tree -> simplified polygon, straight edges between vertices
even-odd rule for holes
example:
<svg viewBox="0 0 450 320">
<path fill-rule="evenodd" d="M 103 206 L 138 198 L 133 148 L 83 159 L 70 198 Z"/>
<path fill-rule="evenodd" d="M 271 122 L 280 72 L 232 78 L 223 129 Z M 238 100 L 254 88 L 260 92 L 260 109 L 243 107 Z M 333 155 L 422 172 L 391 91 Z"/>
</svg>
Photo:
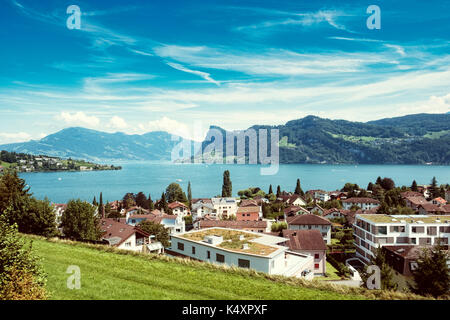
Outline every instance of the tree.
<svg viewBox="0 0 450 320">
<path fill-rule="evenodd" d="M 222 197 L 232 197 L 232 183 L 230 177 L 230 172 L 227 170 L 225 170 L 223 176 L 222 195 Z"/>
<path fill-rule="evenodd" d="M 98 206 L 98 202 L 96 201 L 96 197 L 94 196 L 92 203 L 92 205 L 97 206 Z"/>
<path fill-rule="evenodd" d="M 13 225 L 9 224 L 5 216 L 0 216 L 0 300 L 37 300 L 46 299 L 47 295 L 45 289 L 45 275 L 39 264 L 38 258 L 33 254 L 31 244 L 27 245 L 25 239 L 20 236 L 17 229 L 17 225 Z"/>
<path fill-rule="evenodd" d="M 417 192 L 418 190 L 418 186 L 416 180 L 413 180 L 411 187 L 411 190 Z"/>
<path fill-rule="evenodd" d="M 0 215 L 5 213 L 6 209 L 9 209 L 7 219 L 11 224 L 17 221 L 20 216 L 25 212 L 26 204 L 31 197 L 31 195 L 29 192 L 30 188 L 26 186 L 26 182 L 18 176 L 17 172 L 13 170 L 6 170 L 0 178 Z"/>
<path fill-rule="evenodd" d="M 191 211 L 192 209 L 192 195 L 191 184 L 189 180 L 188 185 L 188 190 L 187 188 L 188 196 L 188 206 Z"/>
<path fill-rule="evenodd" d="M 98 206 L 99 213 L 102 218 L 105 217 L 105 209 L 103 204 L 103 200 L 102 191 L 100 194 L 99 204 L 99 208 Z"/>
<path fill-rule="evenodd" d="M 300 183 L 300 179 L 297 179 L 297 181 L 295 191 L 294 193 L 301 196 L 304 196 L 304 193 L 301 187 Z"/>
<path fill-rule="evenodd" d="M 51 205 L 49 200 L 46 197 L 45 200 L 39 200 L 32 198 L 28 201 L 26 210 L 17 222 L 19 231 L 23 233 L 33 234 L 48 237 L 52 237 L 58 235 L 58 232 L 56 222 L 56 215 L 54 209 Z"/>
<path fill-rule="evenodd" d="M 277 198 L 281 196 L 281 189 L 279 184 L 277 187 L 277 193 L 276 194 Z"/>
<path fill-rule="evenodd" d="M 144 193 L 143 192 L 139 192 L 136 196 L 136 205 L 142 208 L 148 209 L 148 200 Z"/>
<path fill-rule="evenodd" d="M 270 194 L 268 195 L 273 194 L 272 185 L 270 184 L 268 194 Z"/>
<path fill-rule="evenodd" d="M 433 177 L 431 183 L 430 189 L 431 197 L 434 198 L 439 197 L 439 188 L 437 184 L 437 180 L 436 177 Z"/>
<path fill-rule="evenodd" d="M 151 198 L 151 196 L 149 193 L 148 200 L 148 208 L 151 212 L 152 211 L 155 209 L 154 204 Z"/>
<path fill-rule="evenodd" d="M 123 198 L 123 206 L 125 209 L 129 209 L 129 208 L 134 206 L 136 204 L 135 201 L 135 197 L 133 193 L 126 193 L 124 197 Z"/>
<path fill-rule="evenodd" d="M 164 193 L 162 193 L 162 194 L 159 205 L 159 209 L 164 211 L 165 213 L 169 213 L 169 210 L 168 205 L 166 199 L 166 197 Z"/>
<path fill-rule="evenodd" d="M 99 223 L 99 219 L 95 213 L 95 208 L 89 203 L 79 200 L 71 200 L 67 203 L 67 207 L 62 216 L 61 225 L 64 236 L 75 239 L 88 240 L 100 240 L 102 234 Z"/>
<path fill-rule="evenodd" d="M 377 265 L 380 269 L 381 290 L 396 290 L 398 286 L 394 281 L 393 278 L 394 273 L 392 268 L 387 264 L 385 252 L 383 251 L 382 247 L 378 247 L 375 252 L 375 256 L 371 257 L 371 265 Z M 367 272 L 367 265 L 361 275 L 365 287 L 367 287 L 367 281 L 370 276 Z"/>
<path fill-rule="evenodd" d="M 166 228 L 163 225 L 152 222 L 153 221 L 144 220 L 138 224 L 138 227 L 145 232 L 150 234 L 151 235 L 155 236 L 155 239 L 160 242 L 164 247 L 168 247 L 170 245 L 169 241 L 170 237 L 168 232 Z"/>
<path fill-rule="evenodd" d="M 450 271 L 447 265 L 448 255 L 442 246 L 437 243 L 433 248 L 426 248 L 422 250 L 417 261 L 417 269 L 413 271 L 413 276 L 415 285 L 411 287 L 412 291 L 421 295 L 431 295 L 435 297 L 438 297 L 449 293 L 450 287 Z"/>
<path fill-rule="evenodd" d="M 180 185 L 176 183 L 172 183 L 166 188 L 165 197 L 169 204 L 170 203 L 177 201 L 185 203 L 187 203 L 187 198 Z"/>
<path fill-rule="evenodd" d="M 386 190 L 391 190 L 395 188 L 395 185 L 394 181 L 390 178 L 388 178 L 386 177 L 382 179 L 380 184 L 383 189 Z"/>
</svg>

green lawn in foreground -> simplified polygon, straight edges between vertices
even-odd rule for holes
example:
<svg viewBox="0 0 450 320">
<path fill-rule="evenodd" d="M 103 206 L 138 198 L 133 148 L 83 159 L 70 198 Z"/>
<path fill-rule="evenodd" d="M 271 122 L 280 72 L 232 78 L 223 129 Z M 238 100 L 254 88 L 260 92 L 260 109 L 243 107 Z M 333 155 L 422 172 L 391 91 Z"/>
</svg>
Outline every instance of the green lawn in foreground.
<svg viewBox="0 0 450 320">
<path fill-rule="evenodd" d="M 260 276 L 243 274 L 236 272 L 217 270 L 201 265 L 191 266 L 175 260 L 165 261 L 155 259 L 149 260 L 145 257 L 106 252 L 80 245 L 50 242 L 45 240 L 33 239 L 33 247 L 36 254 L 42 258 L 42 264 L 48 276 L 47 288 L 51 294 L 51 299 L 199 299 L 301 299 L 364 299 L 364 297 L 353 294 L 342 294 L 329 290 L 309 288 L 271 281 Z M 81 270 L 81 290 L 68 290 L 66 283 L 69 276 L 66 272 L 69 265 L 78 265 Z"/>
</svg>

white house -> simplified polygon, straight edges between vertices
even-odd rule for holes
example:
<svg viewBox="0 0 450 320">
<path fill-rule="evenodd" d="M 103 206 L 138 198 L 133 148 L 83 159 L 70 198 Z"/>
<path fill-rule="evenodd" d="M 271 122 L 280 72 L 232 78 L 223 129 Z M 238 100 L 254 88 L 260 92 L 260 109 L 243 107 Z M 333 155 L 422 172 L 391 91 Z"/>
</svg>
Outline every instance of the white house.
<svg viewBox="0 0 450 320">
<path fill-rule="evenodd" d="M 193 221 L 202 218 L 206 215 L 211 216 L 209 217 L 214 217 L 218 216 L 216 210 L 212 204 L 213 203 L 205 203 L 200 201 L 195 203 L 192 206 L 192 215 Z"/>
<path fill-rule="evenodd" d="M 100 227 L 103 233 L 102 239 L 107 241 L 112 246 L 114 246 L 120 249 L 128 250 L 138 252 L 142 252 L 163 253 L 163 247 L 160 242 L 153 241 L 150 239 L 150 235 L 137 227 L 126 224 L 120 221 L 120 219 L 105 218 L 100 220 Z"/>
<path fill-rule="evenodd" d="M 364 210 L 368 210 L 376 208 L 380 206 L 380 201 L 376 199 L 363 197 L 355 197 L 343 200 L 342 201 L 343 207 L 345 210 L 349 210 L 353 206 L 357 206 Z"/>
<path fill-rule="evenodd" d="M 134 226 L 138 224 L 142 221 L 148 220 L 158 224 L 162 224 L 168 230 L 169 234 L 185 233 L 185 222 L 182 216 L 176 215 L 172 215 L 162 214 L 159 210 L 155 210 L 148 214 L 137 214 L 135 215 L 127 214 L 126 219 L 126 224 Z"/>
<path fill-rule="evenodd" d="M 191 213 L 188 207 L 184 204 L 180 202 L 176 201 L 168 204 L 168 208 L 171 209 L 173 214 L 176 215 L 183 217 L 184 217 L 191 214 Z"/>
<path fill-rule="evenodd" d="M 252 269 L 270 274 L 298 277 L 309 279 L 313 278 L 314 258 L 310 255 L 292 252 L 286 246 L 280 245 L 286 243 L 287 239 L 285 238 L 239 230 L 220 228 L 210 228 L 171 236 L 171 247 L 166 250 L 166 253 L 174 255 L 187 257 L 211 263 Z"/>
<path fill-rule="evenodd" d="M 234 216 L 236 216 L 237 211 L 238 207 L 237 199 L 230 197 L 227 198 L 213 198 L 211 199 L 212 203 L 213 206 L 216 211 L 217 216 L 220 218 Z"/>
</svg>

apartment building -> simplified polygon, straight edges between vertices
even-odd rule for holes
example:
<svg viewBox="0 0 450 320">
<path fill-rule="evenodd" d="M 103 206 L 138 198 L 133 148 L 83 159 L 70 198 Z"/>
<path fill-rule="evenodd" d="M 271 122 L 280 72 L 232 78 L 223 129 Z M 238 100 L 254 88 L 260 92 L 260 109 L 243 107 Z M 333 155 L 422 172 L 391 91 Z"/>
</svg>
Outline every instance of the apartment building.
<svg viewBox="0 0 450 320">
<path fill-rule="evenodd" d="M 344 209 L 346 210 L 350 210 L 353 206 L 357 206 L 362 209 L 365 210 L 369 210 L 374 209 L 380 206 L 380 201 L 377 200 L 372 198 L 362 197 L 354 197 L 348 199 L 342 200 L 342 204 Z"/>
<path fill-rule="evenodd" d="M 236 199 L 231 197 L 227 197 L 229 198 L 212 198 L 211 201 L 213 206 L 216 211 L 217 216 L 220 218 L 233 216 L 237 216 L 236 215 L 238 208 L 238 203 Z"/>
<path fill-rule="evenodd" d="M 393 215 L 371 214 L 356 215 L 353 225 L 355 238 L 356 251 L 356 255 L 366 261 L 369 261 L 377 247 L 387 245 L 433 245 L 439 242 L 445 245 L 449 245 L 450 231 L 450 215 Z"/>
</svg>

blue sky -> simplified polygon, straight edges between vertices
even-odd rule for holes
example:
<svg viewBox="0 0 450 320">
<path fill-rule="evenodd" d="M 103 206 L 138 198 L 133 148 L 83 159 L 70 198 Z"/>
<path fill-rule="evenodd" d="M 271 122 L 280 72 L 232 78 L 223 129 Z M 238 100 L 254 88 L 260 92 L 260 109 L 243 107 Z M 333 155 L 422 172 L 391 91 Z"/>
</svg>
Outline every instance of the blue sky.
<svg viewBox="0 0 450 320">
<path fill-rule="evenodd" d="M 0 144 L 36 139 L 70 126 L 81 126 L 111 132 L 121 131 L 131 134 L 163 130 L 199 139 L 211 123 L 229 129 L 243 129 L 255 124 L 279 124 L 311 114 L 327 118 L 363 121 L 421 112 L 441 113 L 450 111 L 450 1 L 232 1 L 64 1 L 0 0 Z M 66 25 L 68 5 L 78 5 L 82 13 L 80 30 L 69 30 Z M 369 30 L 366 25 L 368 5 L 378 5 L 381 10 L 381 29 Z"/>
</svg>

